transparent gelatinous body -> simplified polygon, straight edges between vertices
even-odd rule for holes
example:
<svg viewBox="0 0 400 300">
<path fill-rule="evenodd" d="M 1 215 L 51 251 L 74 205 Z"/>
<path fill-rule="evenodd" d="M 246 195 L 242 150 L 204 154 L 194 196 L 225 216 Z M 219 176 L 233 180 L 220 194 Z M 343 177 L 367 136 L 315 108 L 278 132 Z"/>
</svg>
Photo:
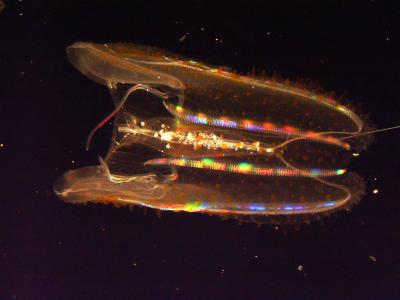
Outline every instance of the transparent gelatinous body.
<svg viewBox="0 0 400 300">
<path fill-rule="evenodd" d="M 96 129 L 114 116 L 114 131 L 109 151 L 99 165 L 66 172 L 55 184 L 55 193 L 66 201 L 76 203 L 92 201 L 145 206 L 162 210 L 197 212 L 237 217 L 244 221 L 265 222 L 305 221 L 351 205 L 360 199 L 364 189 L 363 181 L 359 176 L 346 170 L 351 153 L 367 147 L 370 135 L 359 136 L 367 130 L 362 120 L 351 110 L 329 97 L 317 94 L 304 88 L 292 86 L 272 80 L 262 80 L 231 73 L 149 48 L 135 45 L 76 43 L 67 49 L 70 61 L 86 76 L 110 88 L 116 108 Z"/>
</svg>

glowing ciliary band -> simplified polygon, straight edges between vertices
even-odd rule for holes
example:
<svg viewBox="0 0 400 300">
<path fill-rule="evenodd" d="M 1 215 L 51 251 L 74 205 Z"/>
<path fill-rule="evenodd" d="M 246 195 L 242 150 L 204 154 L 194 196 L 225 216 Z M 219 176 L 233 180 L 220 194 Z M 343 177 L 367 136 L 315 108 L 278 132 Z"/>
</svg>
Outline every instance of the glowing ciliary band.
<svg viewBox="0 0 400 300">
<path fill-rule="evenodd" d="M 275 214 L 279 215 L 284 214 L 291 215 L 289 214 L 310 213 L 321 212 L 327 210 L 329 210 L 342 204 L 341 201 L 332 201 L 322 202 L 311 204 L 294 203 L 290 204 L 282 205 L 281 206 L 272 204 L 271 205 L 259 204 L 254 204 L 256 203 L 242 205 L 238 204 L 231 207 L 227 209 L 225 204 L 224 207 L 219 207 L 218 204 L 207 203 L 198 201 L 187 202 L 183 207 L 170 208 L 169 210 L 183 210 L 188 212 L 205 211 L 217 211 L 221 213 L 250 214 L 256 215 Z"/>
<path fill-rule="evenodd" d="M 303 214 L 317 213 L 331 210 L 344 204 L 346 200 L 334 200 L 312 203 L 295 203 L 279 205 L 280 204 L 250 203 L 236 203 L 229 206 L 225 203 L 221 204 L 213 202 L 209 202 L 194 200 L 192 200 L 182 204 L 174 204 L 168 203 L 168 205 L 148 205 L 150 204 L 124 199 L 117 199 L 128 204 L 134 204 L 165 211 L 175 211 L 215 213 L 222 214 L 252 215 L 280 215 Z"/>
<path fill-rule="evenodd" d="M 262 176 L 277 176 L 300 177 L 324 177 L 340 175 L 344 174 L 347 171 L 344 169 L 331 170 L 329 169 L 316 169 L 318 168 L 309 169 L 276 168 L 271 168 L 254 165 L 246 162 L 236 163 L 230 163 L 220 162 L 210 158 L 197 159 L 177 158 L 162 158 L 145 161 L 145 165 L 173 165 L 182 167 L 186 167 L 206 169 L 235 173 Z"/>
<path fill-rule="evenodd" d="M 252 89 L 256 86 L 266 88 L 277 91 L 283 92 L 288 94 L 295 95 L 308 99 L 308 100 L 320 103 L 345 115 L 352 120 L 357 128 L 357 130 L 353 132 L 348 132 L 348 134 L 355 134 L 360 133 L 363 127 L 363 123 L 359 117 L 352 111 L 346 107 L 339 104 L 332 98 L 316 94 L 309 90 L 303 88 L 299 88 L 273 80 L 259 80 L 249 76 L 245 76 L 226 71 L 220 68 L 212 68 L 202 64 L 193 60 L 189 60 L 189 61 L 174 59 L 167 56 L 164 56 L 165 61 L 172 65 L 176 65 L 181 67 L 193 69 L 210 73 L 212 73 L 216 76 L 225 78 L 243 83 L 244 82 L 251 86 Z"/>
<path fill-rule="evenodd" d="M 191 200 L 183 204 L 170 205 L 161 207 L 153 207 L 159 209 L 177 211 L 196 212 L 200 211 L 227 214 L 231 213 L 247 215 L 247 214 L 256 215 L 263 215 L 267 214 L 272 215 L 282 215 L 315 213 L 330 210 L 343 204 L 343 200 L 312 203 L 273 204 L 257 203 L 240 203 L 232 204 L 232 207 L 227 207 L 226 203 L 220 205 L 217 203 L 208 203 L 204 201 L 195 201 Z M 330 170 L 328 169 L 303 169 L 281 168 L 270 168 L 254 165 L 246 162 L 232 163 L 221 162 L 210 158 L 197 159 L 179 158 L 161 158 L 159 159 L 152 159 L 145 162 L 145 165 L 150 165 L 154 166 L 161 165 L 173 165 L 183 167 L 187 167 L 205 169 L 251 175 L 266 176 L 277 176 L 308 177 L 315 178 L 341 175 L 345 173 L 345 169 Z"/>
<path fill-rule="evenodd" d="M 248 120 L 234 120 L 223 117 L 217 118 L 203 114 L 195 114 L 181 106 L 177 106 L 170 104 L 166 104 L 166 108 L 174 115 L 179 118 L 192 123 L 207 125 L 244 130 L 268 134 L 269 133 L 280 135 L 288 136 L 301 137 L 305 139 L 318 141 L 324 143 L 336 145 L 347 149 L 351 148 L 349 144 L 340 140 L 340 139 L 334 137 L 311 131 L 303 131 L 297 128 L 290 126 L 278 127 L 274 124 L 269 122 L 261 123 Z"/>
</svg>

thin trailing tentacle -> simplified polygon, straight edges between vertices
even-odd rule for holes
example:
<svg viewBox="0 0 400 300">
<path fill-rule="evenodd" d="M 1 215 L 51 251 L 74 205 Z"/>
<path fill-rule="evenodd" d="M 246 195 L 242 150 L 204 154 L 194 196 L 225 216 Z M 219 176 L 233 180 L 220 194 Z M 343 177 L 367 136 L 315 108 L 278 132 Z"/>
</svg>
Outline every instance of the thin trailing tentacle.
<svg viewBox="0 0 400 300">
<path fill-rule="evenodd" d="M 137 84 L 129 88 L 125 93 L 122 99 L 111 113 L 104 118 L 95 128 L 93 128 L 88 137 L 86 144 L 86 150 L 88 151 L 90 147 L 91 142 L 95 133 L 96 133 L 99 128 L 103 127 L 105 123 L 106 123 L 120 111 L 131 94 L 136 91 L 140 90 L 144 90 L 148 92 L 158 96 L 162 98 L 167 98 L 167 94 L 165 93 L 160 92 L 157 90 L 146 85 L 141 84 Z"/>
</svg>

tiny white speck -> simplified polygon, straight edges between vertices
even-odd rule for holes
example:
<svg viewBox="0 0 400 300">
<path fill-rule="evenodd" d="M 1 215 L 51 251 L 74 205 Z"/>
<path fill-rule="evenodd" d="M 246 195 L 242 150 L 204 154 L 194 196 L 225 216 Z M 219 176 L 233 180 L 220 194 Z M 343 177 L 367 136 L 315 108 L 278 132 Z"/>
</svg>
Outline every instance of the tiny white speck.
<svg viewBox="0 0 400 300">
<path fill-rule="evenodd" d="M 373 194 L 376 194 L 380 191 L 378 189 L 374 189 L 373 192 Z"/>
<path fill-rule="evenodd" d="M 300 271 L 303 271 L 303 267 L 304 266 L 300 265 L 296 268 Z"/>
</svg>

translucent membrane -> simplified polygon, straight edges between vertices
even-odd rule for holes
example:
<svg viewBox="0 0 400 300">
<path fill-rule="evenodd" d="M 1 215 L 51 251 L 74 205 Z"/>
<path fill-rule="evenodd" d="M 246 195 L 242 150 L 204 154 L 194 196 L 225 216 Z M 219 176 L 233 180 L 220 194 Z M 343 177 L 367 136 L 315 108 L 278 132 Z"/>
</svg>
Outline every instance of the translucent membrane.
<svg viewBox="0 0 400 300">
<path fill-rule="evenodd" d="M 370 136 L 360 135 L 366 131 L 363 121 L 351 110 L 332 99 L 303 88 L 295 87 L 272 80 L 263 80 L 231 73 L 147 47 L 123 44 L 102 45 L 86 43 L 76 43 L 67 49 L 70 61 L 84 74 L 93 80 L 109 87 L 115 104 L 115 110 L 98 125 L 88 139 L 88 147 L 95 131 L 114 116 L 114 130 L 110 148 L 104 160 L 97 167 L 88 167 L 67 172 L 55 183 L 55 192 L 66 201 L 76 203 L 92 201 L 146 206 L 162 210 L 197 212 L 236 217 L 246 221 L 263 222 L 302 222 L 348 206 L 357 201 L 363 193 L 364 187 L 362 179 L 354 173 L 345 172 L 352 152 L 367 147 Z"/>
</svg>

